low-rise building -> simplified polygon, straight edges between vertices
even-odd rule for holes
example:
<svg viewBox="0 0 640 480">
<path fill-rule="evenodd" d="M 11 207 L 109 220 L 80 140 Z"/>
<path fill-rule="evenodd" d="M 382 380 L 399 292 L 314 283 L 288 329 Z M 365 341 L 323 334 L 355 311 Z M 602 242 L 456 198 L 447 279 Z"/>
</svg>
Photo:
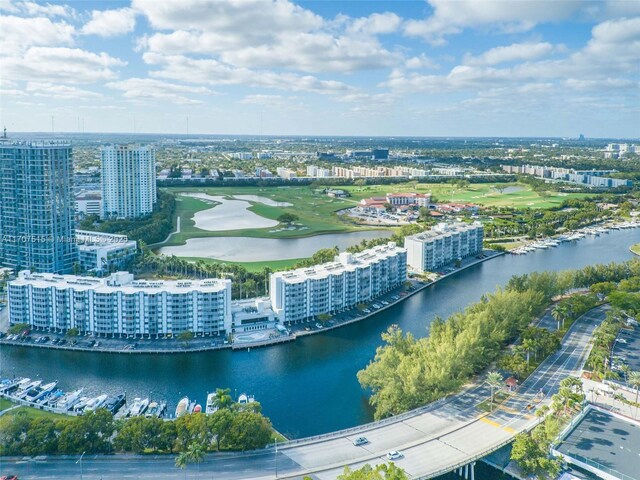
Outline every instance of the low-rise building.
<svg viewBox="0 0 640 480">
<path fill-rule="evenodd" d="M 415 205 L 419 207 L 428 207 L 431 202 L 431 194 L 411 193 L 387 193 L 386 196 L 386 202 L 394 206 L 401 205 Z"/>
<path fill-rule="evenodd" d="M 102 209 L 102 195 L 100 191 L 85 191 L 83 190 L 75 196 L 75 210 L 80 216 L 93 215 L 100 216 Z"/>
<path fill-rule="evenodd" d="M 432 271 L 449 263 L 472 255 L 476 255 L 482 252 L 484 235 L 482 223 L 476 222 L 470 224 L 459 222 L 451 224 L 441 223 L 429 230 L 418 234 L 406 237 L 404 245 L 407 252 L 407 263 L 415 271 L 421 273 Z"/>
<path fill-rule="evenodd" d="M 125 269 L 130 261 L 135 257 L 137 250 L 137 242 L 133 240 L 129 240 L 126 235 L 114 234 L 99 232 L 76 230 L 76 240 L 78 244 L 79 260 L 80 267 L 87 272 L 92 272 L 101 275 L 107 272 L 111 272 Z"/>
<path fill-rule="evenodd" d="M 251 298 L 253 299 L 240 300 L 232 302 L 231 308 L 232 316 L 232 333 L 239 333 L 276 328 L 278 322 L 268 298 Z"/>
<path fill-rule="evenodd" d="M 24 270 L 18 273 L 18 278 L 8 283 L 9 301 L 9 319 L 11 324 L 25 323 L 36 329 L 54 329 L 62 331 L 74 328 L 80 331 L 107 336 L 160 336 L 185 332 L 210 335 L 224 335 L 231 330 L 232 323 L 231 308 L 231 281 L 227 279 L 160 281 L 134 280 L 133 275 L 127 272 L 117 272 L 105 278 L 85 277 L 72 275 L 40 274 Z"/>
<path fill-rule="evenodd" d="M 335 313 L 352 308 L 363 302 L 367 302 L 405 283 L 407 266 L 406 250 L 391 242 L 385 245 L 375 247 L 356 254 L 344 252 L 337 256 L 334 262 L 327 263 L 311 267 L 275 273 L 270 276 L 270 294 L 272 306 L 281 322 L 289 324 L 310 320 L 319 315 Z"/>
</svg>

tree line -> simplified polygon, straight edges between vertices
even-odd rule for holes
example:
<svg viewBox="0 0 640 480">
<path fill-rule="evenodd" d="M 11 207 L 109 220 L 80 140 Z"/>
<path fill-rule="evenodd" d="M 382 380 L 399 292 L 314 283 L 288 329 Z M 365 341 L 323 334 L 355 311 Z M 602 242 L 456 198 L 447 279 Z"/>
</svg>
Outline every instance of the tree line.
<svg viewBox="0 0 640 480">
<path fill-rule="evenodd" d="M 537 333 L 532 330 L 526 330 L 534 319 L 539 316 L 551 302 L 553 297 L 575 288 L 585 288 L 595 283 L 606 281 L 616 282 L 640 274 L 640 261 L 634 259 L 625 263 L 589 266 L 577 271 L 531 273 L 512 277 L 505 287 L 482 297 L 481 301 L 445 319 L 435 318 L 429 328 L 429 336 L 417 339 L 411 333 L 405 334 L 397 327 L 391 327 L 381 336 L 386 344 L 377 348 L 375 359 L 357 375 L 361 385 L 372 392 L 370 403 L 375 408 L 375 418 L 381 418 L 415 408 L 437 399 L 457 389 L 472 377 L 498 358 L 506 345 L 512 343 L 525 332 Z M 530 355 L 533 350 L 531 345 L 528 349 Z"/>
<path fill-rule="evenodd" d="M 274 432 L 270 420 L 260 413 L 260 405 L 256 401 L 244 407 L 232 402 L 226 388 L 217 399 L 220 405 L 218 410 L 210 415 L 199 413 L 186 414 L 174 420 L 164 420 L 159 418 L 139 416 L 125 419 L 115 419 L 109 411 L 101 409 L 76 417 L 29 415 L 27 410 L 21 408 L 14 414 L 5 416 L 0 423 L 0 455 L 80 454 L 84 452 L 93 454 L 119 452 L 142 453 L 178 453 L 187 451 L 191 445 L 197 445 L 205 451 L 243 451 L 263 448 L 272 441 Z"/>
</svg>

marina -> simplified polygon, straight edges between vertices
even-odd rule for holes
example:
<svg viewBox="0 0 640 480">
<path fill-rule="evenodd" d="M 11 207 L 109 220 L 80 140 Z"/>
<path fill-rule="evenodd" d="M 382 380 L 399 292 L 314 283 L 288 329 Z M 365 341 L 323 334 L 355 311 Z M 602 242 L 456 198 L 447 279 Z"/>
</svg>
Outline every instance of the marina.
<svg viewBox="0 0 640 480">
<path fill-rule="evenodd" d="M 556 271 L 579 268 L 593 264 L 625 261 L 635 257 L 627 248 L 640 241 L 640 230 L 626 228 L 598 236 L 590 235 L 578 242 L 564 242 L 554 248 L 542 249 L 531 255 L 504 255 L 453 274 L 420 291 L 403 301 L 361 321 L 312 335 L 299 335 L 296 341 L 265 348 L 226 349 L 182 355 L 113 355 L 94 351 L 84 352 L 4 345 L 0 350 L 1 377 L 24 376 L 59 380 L 57 388 L 70 392 L 84 386 L 81 396 L 127 392 L 127 398 L 163 399 L 167 404 L 167 411 L 173 414 L 182 397 L 206 399 L 203 395 L 215 386 L 229 387 L 234 400 L 243 392 L 254 394 L 277 430 L 292 439 L 350 427 L 371 421 L 372 413 L 367 394 L 358 383 L 356 375 L 375 356 L 376 348 L 382 344 L 380 334 L 393 324 L 418 337 L 427 336 L 430 323 L 437 317 L 446 317 L 479 300 L 483 294 L 507 283 L 511 276 L 547 269 Z M 309 411 L 322 412 L 322 415 L 309 415 Z"/>
</svg>

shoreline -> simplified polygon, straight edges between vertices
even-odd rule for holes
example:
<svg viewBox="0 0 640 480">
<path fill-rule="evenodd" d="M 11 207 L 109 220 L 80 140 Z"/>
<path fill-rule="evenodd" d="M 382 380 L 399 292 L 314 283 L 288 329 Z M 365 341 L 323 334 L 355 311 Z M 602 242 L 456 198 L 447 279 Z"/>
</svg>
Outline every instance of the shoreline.
<svg viewBox="0 0 640 480">
<path fill-rule="evenodd" d="M 483 250 L 484 258 L 473 257 L 465 259 L 460 267 L 432 281 L 407 280 L 412 283 L 411 287 L 401 286 L 385 294 L 370 300 L 367 307 L 398 294 L 398 299 L 390 301 L 385 305 L 367 314 L 359 315 L 355 318 L 350 317 L 319 329 L 304 330 L 314 325 L 313 320 L 298 325 L 290 326 L 289 329 L 298 329 L 289 335 L 252 342 L 211 345 L 211 339 L 203 340 L 197 338 L 191 341 L 199 341 L 203 344 L 186 347 L 175 344 L 176 340 L 169 340 L 174 348 L 140 349 L 125 348 L 128 345 L 149 341 L 140 339 L 130 340 L 108 339 L 100 338 L 100 342 L 120 341 L 118 348 L 101 348 L 64 345 L 26 343 L 4 338 L 0 339 L 0 345 L 6 346 L 47 349 L 80 352 L 147 355 L 154 354 L 177 354 L 200 353 L 219 350 L 229 349 L 233 351 L 240 351 L 246 349 L 265 347 L 291 342 L 303 337 L 326 332 L 367 319 L 400 303 L 428 287 L 433 285 L 442 280 L 481 263 L 505 254 L 505 252 L 499 252 L 491 250 Z M 42 336 L 49 334 L 48 332 L 37 332 Z M 154 340 L 162 343 L 167 340 Z M 77 338 L 97 338 L 92 336 L 88 337 Z M 403 290 L 405 295 L 399 295 Z"/>
</svg>

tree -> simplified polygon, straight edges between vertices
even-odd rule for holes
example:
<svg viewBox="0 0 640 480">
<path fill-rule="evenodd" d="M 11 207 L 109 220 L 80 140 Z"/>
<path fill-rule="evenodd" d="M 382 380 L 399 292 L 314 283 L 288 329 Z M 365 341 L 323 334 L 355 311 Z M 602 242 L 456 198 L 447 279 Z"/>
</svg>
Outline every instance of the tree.
<svg viewBox="0 0 640 480">
<path fill-rule="evenodd" d="M 486 383 L 490 386 L 491 392 L 491 402 L 494 403 L 494 393 L 495 389 L 501 388 L 503 383 L 503 377 L 500 373 L 495 371 L 492 371 L 487 374 Z"/>
<path fill-rule="evenodd" d="M 214 404 L 218 409 L 230 409 L 234 402 L 230 394 L 230 389 L 228 388 L 224 389 L 218 388 L 215 393 L 216 393 Z"/>
<path fill-rule="evenodd" d="M 225 444 L 227 435 L 232 427 L 234 420 L 234 413 L 227 408 L 222 408 L 211 415 L 207 417 L 208 428 L 215 440 L 217 450 L 221 451 L 221 445 Z"/>
<path fill-rule="evenodd" d="M 193 339 L 195 337 L 194 336 L 193 332 L 189 331 L 183 331 L 177 335 L 177 339 L 183 341 L 189 341 Z"/>
<path fill-rule="evenodd" d="M 632 371 L 628 376 L 628 382 L 630 387 L 635 388 L 636 393 L 635 398 L 636 407 L 635 416 L 637 416 L 638 408 L 638 401 L 640 386 L 640 372 L 636 371 Z"/>
<path fill-rule="evenodd" d="M 345 468 L 342 474 L 338 476 L 338 480 L 408 480 L 408 477 L 404 470 L 393 463 L 388 464 L 383 464 L 372 467 L 371 465 L 367 464 L 356 470 L 352 470 L 348 467 Z"/>
<path fill-rule="evenodd" d="M 289 225 L 299 220 L 299 218 L 297 215 L 290 213 L 285 213 L 281 215 L 277 218 L 277 222 Z"/>
<path fill-rule="evenodd" d="M 193 443 L 189 445 L 186 453 L 190 462 L 196 463 L 198 472 L 199 477 L 199 465 L 203 460 L 205 456 L 205 449 L 201 444 L 197 443 Z"/>
</svg>

